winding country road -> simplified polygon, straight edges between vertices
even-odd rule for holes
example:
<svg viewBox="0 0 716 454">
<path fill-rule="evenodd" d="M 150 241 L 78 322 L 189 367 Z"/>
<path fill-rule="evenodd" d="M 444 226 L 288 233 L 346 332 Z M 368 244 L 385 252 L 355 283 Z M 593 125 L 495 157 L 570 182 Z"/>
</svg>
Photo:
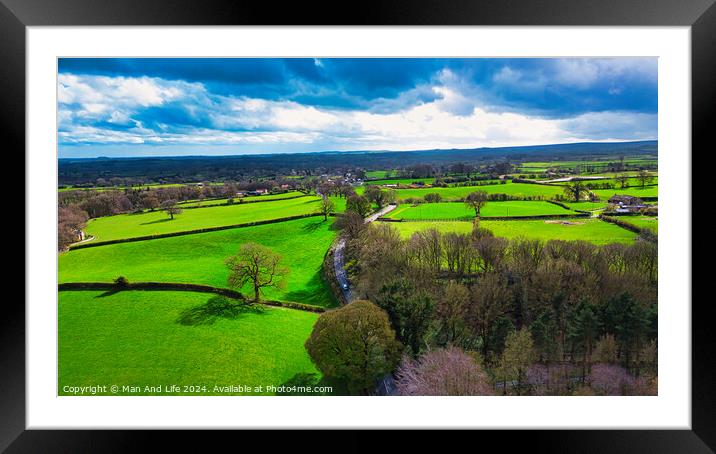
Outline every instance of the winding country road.
<svg viewBox="0 0 716 454">
<path fill-rule="evenodd" d="M 346 302 L 350 302 L 353 297 L 345 268 L 345 239 L 341 238 L 337 244 L 334 253 L 334 269 L 337 280 Z M 365 223 L 369 223 L 374 221 L 384 215 L 395 209 L 398 205 L 392 204 L 387 206 L 375 213 L 365 218 Z"/>
<path fill-rule="evenodd" d="M 337 280 L 345 299 L 346 303 L 350 303 L 353 297 L 345 268 L 345 238 L 340 238 L 336 246 L 334 253 L 334 269 Z M 394 377 L 389 373 L 381 377 L 376 386 L 375 393 L 381 396 L 391 396 L 397 394 Z M 365 218 L 364 222 L 369 223 L 374 221 L 384 215 L 395 209 L 398 205 L 392 204 Z"/>
</svg>

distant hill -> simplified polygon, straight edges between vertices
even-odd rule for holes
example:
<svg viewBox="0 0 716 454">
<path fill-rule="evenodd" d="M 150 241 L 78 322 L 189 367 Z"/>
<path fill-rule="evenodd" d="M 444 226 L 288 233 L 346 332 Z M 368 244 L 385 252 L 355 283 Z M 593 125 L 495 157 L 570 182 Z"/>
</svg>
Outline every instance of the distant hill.
<svg viewBox="0 0 716 454">
<path fill-rule="evenodd" d="M 316 173 L 357 168 L 376 169 L 403 167 L 418 164 L 442 165 L 459 162 L 478 164 L 508 160 L 512 162 L 532 160 L 579 160 L 589 158 L 604 159 L 609 157 L 616 158 L 621 155 L 658 155 L 658 141 L 639 141 L 635 142 L 582 143 L 492 148 L 416 150 L 412 151 L 332 151 L 286 154 L 219 156 L 138 157 L 132 158 L 62 158 L 58 160 L 58 169 L 59 184 L 64 185 L 94 182 L 97 178 L 130 177 L 172 181 L 195 181 L 238 178 L 254 175 L 308 171 Z"/>
</svg>

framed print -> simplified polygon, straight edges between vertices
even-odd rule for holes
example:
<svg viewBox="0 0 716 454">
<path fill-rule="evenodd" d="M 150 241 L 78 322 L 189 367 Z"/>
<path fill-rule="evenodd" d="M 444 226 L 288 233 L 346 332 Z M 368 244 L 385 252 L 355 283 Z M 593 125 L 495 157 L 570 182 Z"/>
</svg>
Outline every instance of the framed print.
<svg viewBox="0 0 716 454">
<path fill-rule="evenodd" d="M 715 7 L 709 1 L 690 4 L 625 2 L 615 9 L 582 2 L 522 2 L 518 11 L 505 5 L 443 6 L 437 20 L 431 2 L 366 6 L 359 16 L 320 19 L 250 4 L 208 4 L 203 11 L 164 2 L 103 8 L 79 0 L 55 3 L 3 1 L 3 97 L 8 149 L 26 158 L 26 305 L 9 305 L 3 335 L 3 447 L 15 452 L 46 450 L 58 442 L 81 449 L 107 442 L 116 447 L 151 434 L 121 433 L 117 429 L 537 429 L 544 445 L 624 451 L 709 451 L 713 445 L 712 337 L 703 301 L 692 297 L 692 150 L 706 147 L 713 99 Z"/>
</svg>

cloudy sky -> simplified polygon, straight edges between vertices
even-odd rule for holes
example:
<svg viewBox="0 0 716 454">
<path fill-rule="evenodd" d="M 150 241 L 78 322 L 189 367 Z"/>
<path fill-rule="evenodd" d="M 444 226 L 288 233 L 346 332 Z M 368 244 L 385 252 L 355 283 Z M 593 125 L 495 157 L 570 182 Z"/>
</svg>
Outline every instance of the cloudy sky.
<svg viewBox="0 0 716 454">
<path fill-rule="evenodd" d="M 657 62 L 656 58 L 561 59 L 304 59 L 60 59 L 58 79 L 58 128 L 60 157 L 232 154 L 356 150 L 401 150 L 508 146 L 595 141 L 647 140 L 657 138 Z"/>
</svg>

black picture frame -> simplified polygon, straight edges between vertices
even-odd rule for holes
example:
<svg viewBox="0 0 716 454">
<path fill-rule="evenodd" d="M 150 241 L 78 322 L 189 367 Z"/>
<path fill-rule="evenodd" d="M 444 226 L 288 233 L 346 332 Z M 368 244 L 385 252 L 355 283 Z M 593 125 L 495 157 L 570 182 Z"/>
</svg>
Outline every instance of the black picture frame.
<svg viewBox="0 0 716 454">
<path fill-rule="evenodd" d="M 462 0 L 449 2 L 435 0 L 363 1 L 352 6 L 323 1 L 282 3 L 246 1 L 138 0 L 0 0 L 0 83 L 1 102 L 0 117 L 4 132 L 4 150 L 17 156 L 25 155 L 25 35 L 27 26 L 178 25 L 430 25 L 450 26 L 473 25 L 626 26 L 690 26 L 692 42 L 692 148 L 702 154 L 712 149 L 713 114 L 716 103 L 716 7 L 713 0 L 607 0 L 600 2 L 589 0 Z M 692 312 L 692 430 L 592 431 L 517 431 L 509 440 L 526 440 L 543 451 L 578 452 L 712 452 L 716 444 L 716 399 L 714 369 L 714 332 L 708 308 L 711 298 L 699 299 L 693 297 Z M 148 441 L 171 439 L 187 449 L 201 440 L 185 432 L 111 431 L 25 431 L 25 313 L 20 298 L 4 300 L 0 332 L 0 452 L 83 452 L 136 450 Z M 344 441 L 342 449 L 367 450 L 370 437 L 365 431 L 339 435 Z M 480 434 L 480 446 L 487 447 L 492 440 L 504 443 L 505 432 L 485 431 Z M 295 444 L 295 434 L 288 437 L 270 437 L 273 442 Z M 407 436 L 399 436 L 382 446 L 405 445 Z M 423 436 L 414 432 L 410 437 L 414 441 Z M 700 272 L 692 266 L 695 275 Z"/>
</svg>

